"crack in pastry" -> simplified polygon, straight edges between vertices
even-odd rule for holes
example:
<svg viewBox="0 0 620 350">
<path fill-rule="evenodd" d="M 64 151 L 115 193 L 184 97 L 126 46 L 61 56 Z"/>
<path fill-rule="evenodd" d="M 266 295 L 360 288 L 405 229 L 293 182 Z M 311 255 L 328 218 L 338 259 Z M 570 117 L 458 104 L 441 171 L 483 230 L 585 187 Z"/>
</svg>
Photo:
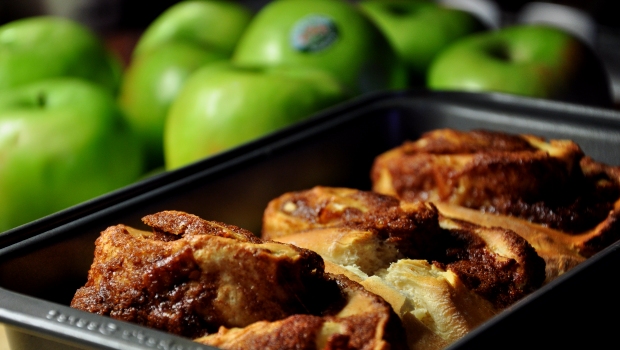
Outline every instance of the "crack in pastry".
<svg viewBox="0 0 620 350">
<path fill-rule="evenodd" d="M 336 276 L 325 272 L 323 259 L 314 252 L 287 244 L 263 241 L 250 232 L 232 225 L 206 220 L 184 212 L 166 211 L 144 217 L 143 221 L 154 229 L 151 233 L 122 225 L 108 227 L 96 241 L 95 257 L 85 285 L 77 290 L 71 303 L 72 307 L 161 330 L 225 349 L 262 349 L 266 347 L 281 349 L 398 349 L 404 347 L 404 334 L 400 321 L 385 301 L 344 276 Z"/>
<path fill-rule="evenodd" d="M 406 201 L 432 201 L 444 215 L 481 224 L 509 228 L 528 240 L 547 262 L 547 283 L 620 238 L 620 167 L 613 167 L 597 162 L 586 156 L 577 144 L 569 140 L 548 140 L 530 135 L 516 135 L 480 130 L 466 132 L 448 129 L 439 129 L 424 134 L 418 140 L 409 141 L 376 157 L 371 172 L 373 191 L 394 196 Z"/>
<path fill-rule="evenodd" d="M 440 349 L 451 343 L 540 286 L 544 279 L 544 262 L 524 239 L 510 230 L 485 227 L 445 217 L 430 203 L 400 201 L 394 197 L 354 189 L 317 186 L 309 190 L 285 193 L 268 204 L 263 217 L 262 237 L 292 244 L 316 251 L 326 260 L 326 271 L 343 274 L 362 284 L 369 290 L 380 295 L 390 303 L 405 325 L 410 349 Z"/>
</svg>

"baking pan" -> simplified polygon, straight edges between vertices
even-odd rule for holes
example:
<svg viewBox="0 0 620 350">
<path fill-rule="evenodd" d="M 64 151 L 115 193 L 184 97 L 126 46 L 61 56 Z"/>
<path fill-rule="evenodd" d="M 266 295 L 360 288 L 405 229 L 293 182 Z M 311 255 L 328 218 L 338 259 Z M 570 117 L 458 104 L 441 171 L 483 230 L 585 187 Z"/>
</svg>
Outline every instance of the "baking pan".
<svg viewBox="0 0 620 350">
<path fill-rule="evenodd" d="M 93 259 L 94 241 L 105 227 L 121 223 L 147 229 L 140 221 L 141 216 L 163 210 L 182 210 L 206 219 L 221 221 L 259 233 L 262 213 L 268 201 L 288 191 L 307 189 L 316 185 L 353 187 L 366 190 L 370 189 L 369 171 L 374 157 L 408 139 L 415 139 L 428 130 L 447 127 L 464 130 L 480 128 L 518 133 L 531 133 L 550 138 L 568 138 L 578 143 L 588 155 L 599 161 L 615 165 L 620 165 L 620 112 L 566 103 L 504 95 L 451 92 L 404 91 L 373 94 L 328 109 L 307 120 L 252 142 L 177 170 L 157 175 L 122 189 L 9 231 L 0 237 L 0 321 L 6 325 L 7 337 L 12 349 L 96 348 L 103 349 L 210 349 L 206 346 L 176 336 L 67 307 L 77 289 L 84 284 Z M 543 347 L 574 347 L 578 344 L 599 347 L 615 343 L 614 321 L 620 310 L 619 289 L 615 280 L 620 263 L 620 246 L 616 243 L 514 305 L 449 347 L 453 350 L 459 349 Z"/>
</svg>

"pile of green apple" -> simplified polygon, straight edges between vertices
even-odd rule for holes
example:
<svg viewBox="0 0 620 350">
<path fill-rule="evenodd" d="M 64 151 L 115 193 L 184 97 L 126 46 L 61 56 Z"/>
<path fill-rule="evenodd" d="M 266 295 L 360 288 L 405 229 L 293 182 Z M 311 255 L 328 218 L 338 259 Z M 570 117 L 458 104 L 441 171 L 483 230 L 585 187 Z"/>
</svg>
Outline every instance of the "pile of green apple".
<svg viewBox="0 0 620 350">
<path fill-rule="evenodd" d="M 383 33 L 358 7 L 345 1 L 323 0 L 271 1 L 255 14 L 238 3 L 219 1 L 186 1 L 178 3 L 163 13 L 148 27 L 138 43 L 122 83 L 119 101 L 147 153 L 149 168 L 174 169 L 245 142 L 305 118 L 321 110 L 358 95 L 381 90 L 406 87 L 405 67 Z"/>
<path fill-rule="evenodd" d="M 237 3 L 214 1 L 188 1 L 177 3 L 152 23 L 139 41 L 121 87 L 120 102 L 147 152 L 149 167 L 174 169 L 283 127 L 330 106 L 357 96 L 378 91 L 423 85 L 425 73 L 431 61 L 441 49 L 460 38 L 485 28 L 475 17 L 465 12 L 443 8 L 431 1 L 366 0 L 357 4 L 342 0 L 289 0 L 270 2 L 254 15 Z"/>
<path fill-rule="evenodd" d="M 471 13 L 442 6 L 435 1 L 413 0 L 363 0 L 356 2 L 340 0 L 288 0 L 271 2 L 254 14 L 237 3 L 214 1 L 187 1 L 176 4 L 153 22 L 139 42 L 121 89 L 120 102 L 147 152 L 149 166 L 174 169 L 273 131 L 332 105 L 359 95 L 388 89 L 423 88 L 439 90 L 493 91 L 603 105 L 610 100 L 609 85 L 599 63 L 594 60 L 590 50 L 567 33 L 545 27 L 520 27 L 492 30 Z"/>
<path fill-rule="evenodd" d="M 218 0 L 180 1 L 163 13 L 146 29 L 136 46 L 128 66 L 124 67 L 106 47 L 103 40 L 84 26 L 70 20 L 53 17 L 35 17 L 14 21 L 0 26 L 0 233 L 132 183 L 157 167 L 173 169 L 276 130 L 359 94 L 404 86 L 402 65 L 385 37 L 356 7 L 344 1 L 318 0 L 273 1 L 256 15 L 238 3 Z"/>
<path fill-rule="evenodd" d="M 567 33 L 547 27 L 524 26 L 491 30 L 473 15 L 426 0 L 274 0 L 255 12 L 234 1 L 210 0 L 185 0 L 173 5 L 151 23 L 140 38 L 128 64 L 124 68 L 99 37 L 77 23 L 59 18 L 39 17 L 19 20 L 0 26 L 0 228 L 1 232 L 134 182 L 150 172 L 175 169 L 272 132 L 356 96 L 393 89 L 420 88 L 439 90 L 493 91 L 603 105 L 611 103 L 608 79 L 592 50 Z"/>
<path fill-rule="evenodd" d="M 238 3 L 218 1 L 184 1 L 173 6 L 156 19 L 146 30 L 137 45 L 131 62 L 124 76 L 119 101 L 147 153 L 147 163 L 150 168 L 174 169 L 276 130 L 335 104 L 360 95 L 379 91 L 423 85 L 425 73 L 431 61 L 442 48 L 464 36 L 484 28 L 474 16 L 462 11 L 443 8 L 431 1 L 365 0 L 358 4 L 342 0 L 288 0 L 270 2 L 254 14 Z"/>
<path fill-rule="evenodd" d="M 0 232 L 2 232 L 134 182 L 143 172 L 143 157 L 115 99 L 121 74 L 121 63 L 106 48 L 100 38 L 81 25 L 65 19 L 46 17 L 32 17 L 11 22 L 0 27 Z"/>
<path fill-rule="evenodd" d="M 163 166 L 163 136 L 164 124 L 169 108 L 190 75 L 199 68 L 208 64 L 228 60 L 238 40 L 253 16 L 250 10 L 237 3 L 222 1 L 184 1 L 172 6 L 153 21 L 142 35 L 134 50 L 132 59 L 123 76 L 119 98 L 119 102 L 134 132 L 144 148 L 147 161 L 147 168 L 151 169 Z"/>
<path fill-rule="evenodd" d="M 409 71 L 409 85 L 442 91 L 498 92 L 539 98 L 561 100 L 585 104 L 610 107 L 612 102 L 609 78 L 601 62 L 590 47 L 568 32 L 549 26 L 528 24 L 513 25 L 495 29 L 488 28 L 471 13 L 443 6 L 436 2 L 419 0 L 361 0 L 360 5 L 382 30 L 405 62 Z"/>
<path fill-rule="evenodd" d="M 472 34 L 482 32 L 488 29 L 486 25 L 474 15 L 464 11 L 443 6 L 434 1 L 414 0 L 361 0 L 359 5 L 366 15 L 378 26 L 388 39 L 406 65 L 408 76 L 408 86 L 414 87 L 421 87 L 425 85 L 427 72 L 431 63 L 441 51 L 451 44 Z"/>
</svg>

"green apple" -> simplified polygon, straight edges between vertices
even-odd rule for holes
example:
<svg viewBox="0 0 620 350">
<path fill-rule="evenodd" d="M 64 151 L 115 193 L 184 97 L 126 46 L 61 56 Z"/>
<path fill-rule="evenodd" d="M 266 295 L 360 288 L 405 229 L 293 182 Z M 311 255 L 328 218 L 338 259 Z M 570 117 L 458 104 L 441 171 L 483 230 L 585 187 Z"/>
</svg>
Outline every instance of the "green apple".
<svg viewBox="0 0 620 350">
<path fill-rule="evenodd" d="M 534 97 L 569 101 L 586 104 L 611 106 L 611 95 L 609 79 L 604 68 L 595 53 L 585 44 L 567 32 L 553 27 L 540 25 L 518 25 L 494 31 L 477 34 L 464 38 L 452 44 L 438 55 L 429 68 L 427 84 L 429 88 L 435 90 L 458 90 L 480 92 L 500 92 Z"/>
<path fill-rule="evenodd" d="M 142 156 L 133 136 L 124 122 L 113 96 L 101 86 L 80 79 L 63 77 L 43 80 L 4 91 L 0 96 L 0 194 L 0 233 L 7 230 L 129 184 L 137 179 L 142 171 Z"/>
<path fill-rule="evenodd" d="M 278 67 L 256 68 L 240 67 L 226 61 L 227 63 L 208 65 L 195 72 L 188 80 L 171 107 L 166 122 L 164 133 L 164 152 L 167 169 L 174 169 L 251 140 L 305 118 L 316 112 L 349 98 L 341 83 L 325 71 L 301 67 Z"/>
<path fill-rule="evenodd" d="M 232 60 L 238 64 L 256 66 L 269 66 L 288 65 L 312 67 L 324 70 L 338 78 L 354 95 L 381 90 L 403 88 L 407 84 L 405 67 L 384 35 L 370 19 L 360 11 L 358 7 L 345 1 L 325 0 L 289 0 L 270 2 L 258 12 L 242 36 L 233 54 Z"/>
<path fill-rule="evenodd" d="M 163 166 L 163 136 L 164 120 L 171 104 L 190 74 L 203 65 L 216 61 L 224 60 L 229 58 L 233 48 L 252 16 L 251 12 L 240 4 L 224 1 L 206 0 L 204 1 L 187 1 L 178 3 L 162 13 L 147 29 L 137 44 L 132 59 L 123 76 L 119 98 L 119 103 L 131 126 L 141 143 L 145 151 L 148 169 L 155 169 Z"/>
<path fill-rule="evenodd" d="M 84 26 L 71 20 L 57 17 L 40 16 L 16 20 L 0 26 L 0 90 L 14 87 L 47 78 L 67 76 L 85 79 L 101 85 L 113 94 L 117 93 L 122 68 L 120 60 L 109 51 L 101 39 Z"/>
<path fill-rule="evenodd" d="M 358 3 L 361 8 L 377 25 L 384 33 L 407 66 L 411 86 L 424 86 L 428 67 L 437 54 L 446 47 L 457 40 L 473 33 L 485 30 L 486 26 L 473 15 L 467 12 L 442 6 L 435 2 L 416 0 L 365 0 Z"/>
<path fill-rule="evenodd" d="M 164 122 L 169 108 L 188 77 L 197 69 L 208 63 L 228 59 L 225 54 L 215 51 L 205 50 L 200 47 L 180 42 L 168 42 L 147 54 L 135 57 L 124 73 L 123 79 L 119 96 L 119 104 L 123 110 L 132 129 L 144 148 L 148 169 L 158 168 L 164 164 L 163 157 L 163 138 Z"/>
<path fill-rule="evenodd" d="M 213 50 L 229 55 L 231 54 L 238 40 L 253 16 L 252 12 L 243 5 L 231 1 L 217 0 L 204 0 L 202 1 L 186 1 L 180 2 L 170 7 L 160 15 L 150 24 L 141 37 L 134 50 L 133 55 L 141 55 L 151 50 L 159 47 L 166 42 L 185 42 L 197 45 L 204 49 Z"/>
</svg>

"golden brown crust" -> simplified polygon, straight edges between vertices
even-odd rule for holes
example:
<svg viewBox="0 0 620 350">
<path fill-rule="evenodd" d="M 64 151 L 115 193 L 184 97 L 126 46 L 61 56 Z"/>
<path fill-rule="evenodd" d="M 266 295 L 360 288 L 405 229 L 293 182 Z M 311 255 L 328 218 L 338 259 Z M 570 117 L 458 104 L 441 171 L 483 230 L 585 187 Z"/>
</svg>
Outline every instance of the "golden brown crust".
<svg viewBox="0 0 620 350">
<path fill-rule="evenodd" d="M 263 217 L 263 235 L 316 251 L 325 259 L 343 265 L 355 265 L 367 274 L 373 274 L 377 270 L 401 258 L 430 260 L 458 274 L 469 288 L 479 293 L 500 308 L 504 308 L 540 286 L 544 278 L 544 263 L 526 240 L 509 230 L 482 227 L 462 221 L 440 216 L 434 206 L 419 202 L 399 202 L 378 193 L 341 188 L 331 188 L 318 186 L 308 190 L 284 194 L 269 203 Z M 311 215 L 306 213 L 320 213 L 329 217 L 329 221 L 318 221 L 319 214 Z M 303 207 L 303 210 L 287 210 L 293 202 L 296 208 Z M 358 216 L 355 220 L 348 220 L 354 211 Z M 393 218 L 398 218 L 399 224 L 391 225 Z M 402 244 L 407 241 L 411 246 Z"/>
<path fill-rule="evenodd" d="M 254 323 L 244 328 L 235 328 L 229 329 L 222 326 L 217 333 L 214 333 L 194 340 L 203 344 L 231 350 L 258 349 L 302 349 L 315 350 L 316 346 L 313 341 L 307 341 L 316 339 L 324 322 L 322 317 L 310 315 L 294 315 L 282 320 L 274 322 L 263 321 Z"/>
<path fill-rule="evenodd" d="M 284 242 L 314 250 L 325 259 L 327 271 L 344 274 L 385 298 L 392 306 L 407 328 L 409 349 L 443 348 L 541 285 L 545 277 L 544 262 L 526 240 L 510 230 L 484 227 L 440 215 L 432 204 L 419 202 L 406 202 L 372 192 L 341 188 L 317 187 L 308 190 L 283 194 L 269 203 L 263 216 L 263 235 Z M 402 242 L 413 242 L 410 247 Z M 390 224 L 396 218 L 398 224 Z"/>
<path fill-rule="evenodd" d="M 371 172 L 374 191 L 395 196 L 408 201 L 433 201 L 444 215 L 451 216 L 480 224 L 509 228 L 528 240 L 546 261 L 548 282 L 620 238 L 620 168 L 599 163 L 584 155 L 578 145 L 568 140 L 546 140 L 530 135 L 515 135 L 486 131 L 463 132 L 449 129 L 440 129 L 425 134 L 418 140 L 408 142 L 377 157 Z"/>
<path fill-rule="evenodd" d="M 438 224 L 436 209 L 423 203 L 412 203 L 403 208 L 400 201 L 393 197 L 356 189 L 316 186 L 308 190 L 285 193 L 269 202 L 264 212 L 261 237 L 267 240 L 294 233 L 323 228 L 345 227 L 350 230 L 370 231 L 387 244 L 393 245 L 402 255 L 412 258 L 422 257 L 428 259 L 432 259 L 443 254 L 444 241 L 447 237 L 441 230 Z"/>
<path fill-rule="evenodd" d="M 345 308 L 334 314 L 322 316 L 306 315 L 294 315 L 282 320 L 274 322 L 258 322 L 242 329 L 236 328 L 230 329 L 223 327 L 216 333 L 197 339 L 198 342 L 227 349 L 317 349 L 378 349 L 404 349 L 402 326 L 390 307 L 383 299 L 369 292 L 358 284 L 340 275 L 328 275 L 328 278 L 336 282 L 343 294 L 346 304 Z"/>
<path fill-rule="evenodd" d="M 440 129 L 425 134 L 415 142 L 410 141 L 377 157 L 371 172 L 374 191 L 392 195 L 408 201 L 427 200 L 444 202 L 493 213 L 498 213 L 518 217 L 566 232 L 577 233 L 590 229 L 606 218 L 614 203 L 620 196 L 620 183 L 610 177 L 606 185 L 615 182 L 615 186 L 604 186 L 596 176 L 589 176 L 583 167 L 584 154 L 576 143 L 566 140 L 552 140 L 548 142 L 530 135 L 510 135 L 497 132 L 479 131 L 463 132 L 447 129 Z"/>
<path fill-rule="evenodd" d="M 545 271 L 546 279 L 546 284 L 587 259 L 577 251 L 580 251 L 569 242 L 576 236 L 569 236 L 559 231 L 548 228 L 520 219 L 497 214 L 498 215 L 492 215 L 475 210 L 445 203 L 437 202 L 436 205 L 439 211 L 446 217 L 470 221 L 486 227 L 501 227 L 517 233 L 528 241 L 535 249 L 538 255 L 542 257 L 545 261 Z"/>
<path fill-rule="evenodd" d="M 166 211 L 147 216 L 143 221 L 153 226 L 153 232 L 138 230 L 122 225 L 107 228 L 96 241 L 95 257 L 85 285 L 77 291 L 71 303 L 72 307 L 147 326 L 191 338 L 206 336 L 215 342 L 222 341 L 222 348 L 246 348 L 253 344 L 260 350 L 265 344 L 274 349 L 316 348 L 325 332 L 323 325 L 313 338 L 297 339 L 291 344 L 291 336 L 283 337 L 289 332 L 298 330 L 308 337 L 317 331 L 315 324 L 334 324 L 333 337 L 324 341 L 326 348 L 344 344 L 349 348 L 370 349 L 398 348 L 404 346 L 404 333 L 398 318 L 384 300 L 367 292 L 360 286 L 344 277 L 325 274 L 323 261 L 317 253 L 291 245 L 274 242 L 264 242 L 249 232 L 234 226 L 205 220 L 184 212 Z M 230 338 L 226 335 L 236 334 L 244 336 Z M 218 335 L 206 335 L 219 331 Z"/>
<path fill-rule="evenodd" d="M 322 263 L 317 255 L 295 247 L 252 244 L 210 235 L 192 235 L 169 242 L 157 241 L 131 234 L 130 229 L 120 224 L 105 230 L 97 241 L 94 261 L 86 285 L 77 291 L 71 305 L 73 307 L 189 337 L 196 337 L 216 330 L 220 325 L 242 327 L 261 320 L 277 320 L 296 313 L 304 313 L 313 308 L 313 297 L 306 286 L 321 283 Z"/>
<path fill-rule="evenodd" d="M 620 237 L 620 197 L 617 193 L 620 186 L 620 167 L 609 166 L 595 161 L 587 156 L 580 160 L 580 167 L 585 177 L 595 179 L 597 188 L 606 193 L 612 198 L 616 198 L 605 219 L 589 230 L 582 232 L 578 236 L 573 238 L 572 242 L 582 255 L 589 257 L 618 240 Z"/>
<path fill-rule="evenodd" d="M 255 243 L 261 243 L 261 240 L 251 232 L 235 226 L 219 222 L 204 220 L 194 215 L 179 211 L 164 211 L 142 217 L 142 221 L 153 229 L 155 233 L 166 234 L 171 234 L 179 236 L 200 235 L 205 235 L 205 234 L 234 239 Z"/>
<path fill-rule="evenodd" d="M 545 261 L 539 257 L 534 249 L 525 239 L 508 229 L 499 227 L 484 227 L 467 221 L 448 218 L 442 215 L 440 219 L 440 226 L 449 231 L 458 243 L 447 248 L 447 257 L 446 262 L 438 261 L 434 263 L 455 273 L 466 286 L 494 304 L 498 309 L 502 309 L 512 304 L 541 286 L 545 278 Z"/>
</svg>

